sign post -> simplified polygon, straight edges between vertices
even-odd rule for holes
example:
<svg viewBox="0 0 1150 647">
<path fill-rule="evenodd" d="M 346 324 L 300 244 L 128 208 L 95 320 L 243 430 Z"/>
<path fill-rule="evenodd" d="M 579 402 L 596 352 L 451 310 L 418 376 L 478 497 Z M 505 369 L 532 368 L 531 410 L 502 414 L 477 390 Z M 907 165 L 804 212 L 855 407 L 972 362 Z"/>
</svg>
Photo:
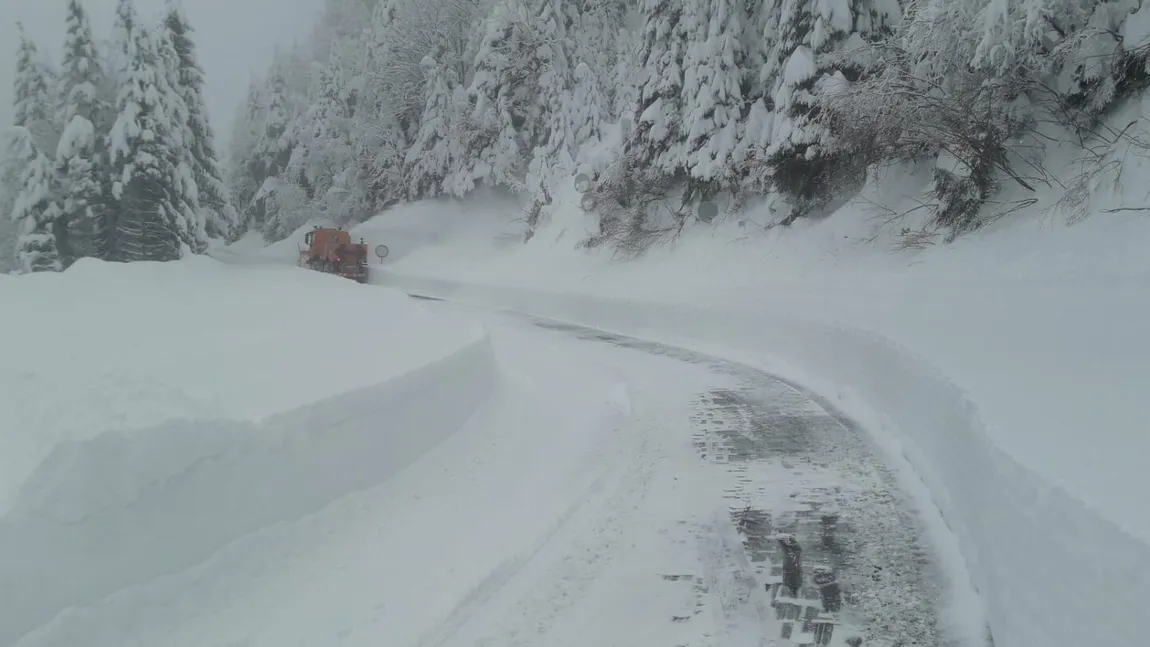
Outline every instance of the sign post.
<svg viewBox="0 0 1150 647">
<path fill-rule="evenodd" d="M 375 253 L 381 262 L 389 253 L 389 249 L 386 245 L 380 244 L 375 247 Z"/>
</svg>

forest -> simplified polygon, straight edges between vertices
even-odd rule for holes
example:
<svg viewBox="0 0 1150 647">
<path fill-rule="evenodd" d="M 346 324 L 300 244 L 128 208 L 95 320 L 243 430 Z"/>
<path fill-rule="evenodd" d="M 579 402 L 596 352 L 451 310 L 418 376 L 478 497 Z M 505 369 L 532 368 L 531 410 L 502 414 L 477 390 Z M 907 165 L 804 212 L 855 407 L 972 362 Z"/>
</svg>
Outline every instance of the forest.
<svg viewBox="0 0 1150 647">
<path fill-rule="evenodd" d="M 125 262 L 144 260 L 163 261 L 205 251 L 210 238 L 229 239 L 241 231 L 241 219 L 229 195 L 204 107 L 204 75 L 197 61 L 192 29 L 178 5 L 171 5 L 157 25 L 142 22 L 130 0 L 119 2 L 110 39 L 95 39 L 87 12 L 79 0 L 69 0 L 63 52 L 58 67 L 42 48 L 22 34 L 16 64 L 13 125 L 5 131 L 0 149 L 0 212 L 9 215 L 0 231 L 0 270 L 5 264 L 18 272 L 61 271 L 83 256 Z"/>
<path fill-rule="evenodd" d="M 932 227 L 950 240 L 1020 206 L 994 204 L 1002 183 L 1013 183 L 1027 191 L 1057 190 L 1073 198 L 1099 169 L 1088 166 L 1069 182 L 1053 177 L 1043 164 L 1044 138 L 1111 141 L 1128 135 L 1102 123 L 1118 100 L 1146 88 L 1150 11 L 1137 0 L 584 0 L 331 0 L 311 39 L 283 51 L 264 76 L 254 82 L 238 120 L 230 154 L 229 187 L 251 223 L 270 241 L 282 238 L 316 214 L 344 223 L 366 219 L 397 203 L 444 195 L 463 197 L 478 186 L 502 187 L 523 197 L 527 235 L 555 207 L 556 193 L 579 177 L 582 208 L 598 219 L 599 235 L 586 242 L 639 250 L 674 235 L 704 202 L 722 194 L 729 205 L 767 194 L 779 200 L 779 225 L 825 211 L 863 186 L 870 168 L 904 160 L 934 160 L 933 181 L 920 200 Z"/>
</svg>

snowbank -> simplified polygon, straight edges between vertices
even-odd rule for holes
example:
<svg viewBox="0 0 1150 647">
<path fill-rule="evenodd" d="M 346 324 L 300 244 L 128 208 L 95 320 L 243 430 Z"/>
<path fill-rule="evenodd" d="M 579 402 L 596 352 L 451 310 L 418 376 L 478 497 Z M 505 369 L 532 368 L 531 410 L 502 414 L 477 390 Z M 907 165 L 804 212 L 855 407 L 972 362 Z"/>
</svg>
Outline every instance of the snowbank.
<svg viewBox="0 0 1150 647">
<path fill-rule="evenodd" d="M 20 565 L 5 552 L 3 578 L 27 576 L 13 568 L 42 569 L 56 591 L 95 578 L 108 592 L 131 580 L 139 583 L 97 600 L 94 588 L 84 604 L 62 612 L 15 643 L 21 647 L 83 645 L 98 647 L 194 646 L 240 642 L 249 645 L 375 645 L 383 635 L 389 645 L 422 645 L 471 614 L 473 606 L 515 573 L 575 513 L 621 473 L 629 435 L 618 433 L 628 411 L 619 398 L 619 377 L 564 349 L 518 341 L 504 346 L 495 334 L 491 340 L 399 380 L 305 412 L 312 418 L 326 418 L 351 406 L 359 422 L 321 428 L 287 416 L 263 427 L 259 440 L 230 444 L 227 452 L 196 464 L 151 495 L 109 514 L 97 514 L 81 522 L 76 539 L 54 534 L 58 541 L 92 541 L 110 562 Z M 112 521 L 137 524 L 165 547 L 128 536 L 115 551 L 98 541 Z M 193 563 L 191 550 L 208 546 L 208 533 L 236 532 L 241 518 L 247 527 L 263 526 Z M 161 552 L 166 567 L 175 567 L 172 557 L 187 557 L 188 567 L 154 579 L 144 577 L 150 559 L 158 569 Z M 22 620 L 29 602 L 4 599 L 5 613 Z M 469 402 L 481 400 L 474 414 L 453 431 Z M 366 487 L 319 508 L 323 501 L 352 487 Z M 141 550 L 143 565 L 128 559 L 129 549 Z M 160 505 L 191 511 L 185 520 Z M 47 607 L 41 588 L 33 586 L 30 594 Z M 176 524 L 172 529 L 155 528 L 159 522 Z"/>
<path fill-rule="evenodd" d="M 38 344 L 5 369 L 12 382 L 42 370 L 43 399 L 57 403 L 55 418 L 38 403 L 6 402 L 2 408 L 24 424 L 4 430 L 3 442 L 18 449 L 32 445 L 19 433 L 44 435 L 24 456 L 4 453 L 7 480 L 18 470 L 29 474 L 0 521 L 0 581 L 20 584 L 0 588 L 0 643 L 6 644 L 70 606 L 91 603 L 118 590 L 192 567 L 241 536 L 313 513 L 339 498 L 387 480 L 463 426 L 492 393 L 496 368 L 488 339 L 479 327 L 446 322 L 400 295 L 305 271 L 225 268 L 203 259 L 179 264 L 129 267 L 89 264 L 60 275 L 0 282 L 0 291 L 38 314 L 68 307 L 90 325 L 81 335 L 49 315 L 41 321 L 74 332 L 59 344 Z M 147 400 L 153 391 L 129 390 L 110 402 L 82 429 L 72 424 L 95 404 L 85 399 L 84 386 L 99 382 L 105 371 L 123 378 L 113 384 L 157 383 L 173 394 L 210 389 L 209 396 L 166 403 Z M 330 312 L 348 312 L 357 323 L 351 330 L 332 335 Z M 165 330 L 200 332 L 175 347 Z M 13 459 L 36 459 L 39 448 L 46 454 L 32 469 Z M 323 304 L 322 313 L 310 312 L 300 304 Z M 330 337 L 332 343 L 311 344 L 317 338 Z"/>
<path fill-rule="evenodd" d="M 448 355 L 483 338 L 482 329 L 437 317 L 400 294 L 290 267 L 236 268 L 198 257 L 176 263 L 123 265 L 84 259 L 64 273 L 0 277 L 0 338 L 7 340 L 0 375 L 0 514 L 7 510 L 16 489 L 58 442 L 96 437 L 108 430 L 127 433 L 177 419 L 252 421 L 385 381 Z"/>
</svg>

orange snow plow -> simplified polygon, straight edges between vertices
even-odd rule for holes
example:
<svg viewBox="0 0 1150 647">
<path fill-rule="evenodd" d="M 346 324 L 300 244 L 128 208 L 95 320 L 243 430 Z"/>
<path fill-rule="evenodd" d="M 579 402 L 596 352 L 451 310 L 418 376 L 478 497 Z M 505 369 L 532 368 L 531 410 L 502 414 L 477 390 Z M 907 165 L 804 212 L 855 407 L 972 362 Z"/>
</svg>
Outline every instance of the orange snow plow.
<svg viewBox="0 0 1150 647">
<path fill-rule="evenodd" d="M 341 228 L 321 228 L 317 225 L 313 230 L 306 232 L 304 240 L 305 244 L 299 247 L 299 266 L 355 280 L 360 283 L 366 283 L 368 247 L 361 237 L 359 243 L 353 243 L 349 233 Z"/>
</svg>

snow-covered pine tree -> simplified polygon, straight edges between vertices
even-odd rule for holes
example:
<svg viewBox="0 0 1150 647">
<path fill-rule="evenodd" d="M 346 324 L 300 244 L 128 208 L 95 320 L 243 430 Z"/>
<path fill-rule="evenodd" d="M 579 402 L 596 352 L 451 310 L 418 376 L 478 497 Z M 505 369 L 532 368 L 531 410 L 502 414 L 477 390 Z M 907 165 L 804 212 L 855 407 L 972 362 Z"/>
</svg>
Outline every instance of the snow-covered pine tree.
<svg viewBox="0 0 1150 647">
<path fill-rule="evenodd" d="M 453 120 L 453 112 L 456 108 L 455 95 L 459 85 L 459 79 L 454 77 L 454 68 L 440 64 L 433 56 L 426 56 L 421 63 L 427 76 L 425 88 L 426 104 L 414 142 L 407 152 L 405 161 L 407 185 L 407 197 L 412 200 L 439 195 L 443 190 L 443 182 L 450 172 L 452 162 L 450 144 Z"/>
<path fill-rule="evenodd" d="M 354 100 L 344 76 L 349 70 L 344 69 L 342 47 L 332 47 L 322 73 L 315 77 L 314 98 L 306 113 L 300 115 L 295 130 L 292 156 L 285 169 L 283 179 L 300 187 L 310 204 L 292 213 L 281 213 L 276 224 L 277 237 L 288 233 L 303 224 L 303 220 L 310 216 L 323 215 L 337 222 L 345 222 L 354 215 L 348 211 L 351 207 L 352 188 L 349 179 L 356 171 L 351 129 L 352 108 Z"/>
<path fill-rule="evenodd" d="M 18 181 L 19 190 L 15 198 L 10 218 L 17 224 L 16 257 L 18 272 L 58 271 L 63 269 L 57 246 L 57 236 L 61 228 L 61 213 L 56 196 L 57 192 L 55 172 L 51 160 L 36 148 L 33 135 L 26 127 L 16 126 L 13 131 L 12 151 L 16 164 L 21 170 Z"/>
<path fill-rule="evenodd" d="M 590 0 L 584 3 L 577 27 L 571 30 L 572 46 L 571 62 L 573 73 L 572 103 L 568 110 L 576 146 L 600 137 L 603 125 L 617 117 L 619 113 L 615 109 L 615 101 L 619 88 L 613 78 L 620 53 L 635 43 L 623 26 L 629 3 L 618 0 Z M 634 61 L 628 56 L 623 56 L 628 66 L 633 68 Z"/>
<path fill-rule="evenodd" d="M 621 113 L 616 110 L 616 96 L 621 85 L 614 80 L 617 65 L 621 62 L 629 68 L 634 68 L 634 60 L 624 52 L 636 43 L 626 26 L 628 11 L 638 4 L 625 0 L 585 0 L 581 4 L 578 27 L 572 30 L 572 65 L 575 70 L 581 63 L 588 66 L 589 75 L 577 75 L 574 82 L 593 81 L 597 88 L 593 91 L 600 105 L 600 111 L 584 111 L 588 116 L 592 112 L 599 112 L 602 122 L 611 121 Z M 576 90 L 576 94 L 587 95 L 591 88 L 587 87 L 583 90 Z M 624 105 L 629 107 L 630 103 L 624 100 Z"/>
<path fill-rule="evenodd" d="M 888 36 L 901 18 L 901 11 L 896 0 L 802 0 L 780 3 L 771 51 L 767 55 L 763 76 L 773 80 L 772 89 L 773 116 L 769 141 L 763 154 L 774 186 L 793 198 L 795 208 L 787 221 L 805 214 L 835 196 L 834 185 L 845 178 L 861 182 L 864 159 L 842 148 L 833 131 L 820 117 L 821 95 L 838 90 L 848 82 L 842 70 L 856 77 L 863 71 L 854 67 L 849 57 L 831 55 L 844 49 L 855 49 Z"/>
<path fill-rule="evenodd" d="M 571 137 L 572 155 L 577 161 L 579 148 L 589 141 L 597 141 L 601 138 L 603 127 L 610 117 L 609 103 L 602 77 L 598 75 L 599 68 L 581 60 L 576 63 L 573 73 L 573 85 L 565 110 L 568 121 L 568 131 Z"/>
<path fill-rule="evenodd" d="M 67 266 L 77 258 L 98 255 L 103 246 L 101 242 L 104 209 L 102 176 L 108 172 L 102 166 L 105 161 L 96 124 L 102 122 L 109 107 L 103 104 L 98 88 L 104 81 L 87 14 L 78 0 L 69 0 L 65 48 L 60 80 L 62 101 L 59 123 L 66 124 L 56 151 L 55 163 L 62 190 L 62 222 L 67 235 L 58 244 L 62 262 Z"/>
<path fill-rule="evenodd" d="M 13 125 L 25 127 L 31 134 L 38 151 L 54 151 L 60 134 L 60 129 L 55 112 L 58 100 L 54 93 L 55 81 L 53 72 L 36 45 L 24 32 L 22 25 L 17 24 L 20 33 L 15 72 Z"/>
<path fill-rule="evenodd" d="M 179 259 L 184 246 L 191 247 L 195 240 L 195 223 L 188 222 L 179 191 L 173 183 L 178 174 L 174 162 L 178 155 L 171 150 L 172 127 L 165 103 L 167 96 L 161 52 L 162 42 L 142 26 L 136 23 L 131 30 L 131 59 L 125 70 L 118 105 L 119 114 L 110 134 L 111 156 L 117 180 L 113 187 L 114 196 L 119 202 L 115 239 L 109 257 L 118 261 L 163 261 Z"/>
<path fill-rule="evenodd" d="M 364 68 L 363 101 L 358 118 L 364 125 L 364 141 L 371 144 L 363 180 L 369 183 L 368 194 L 373 205 L 384 206 L 409 196 L 408 153 L 419 135 L 422 121 L 429 104 L 427 85 L 430 80 L 422 64 L 426 56 L 432 58 L 451 84 L 460 86 L 452 98 L 451 136 L 447 143 L 451 160 L 461 160 L 481 130 L 471 119 L 470 110 L 463 111 L 467 99 L 463 96 L 483 33 L 478 12 L 489 4 L 488 0 L 459 0 L 429 2 L 425 0 L 378 0 L 365 38 L 369 56 Z M 460 170 L 453 162 L 451 172 L 443 190 L 452 190 Z M 431 98 L 431 105 L 440 105 L 440 98 Z M 419 146 L 429 144 L 425 138 Z"/>
<path fill-rule="evenodd" d="M 640 68 L 638 73 L 637 104 L 633 109 L 634 128 L 626 144 L 626 155 L 632 165 L 649 176 L 671 176 L 682 170 L 685 160 L 685 127 L 682 122 L 683 116 L 682 94 L 687 38 L 686 25 L 684 21 L 684 3 L 688 0 L 642 0 L 641 9 L 643 24 L 637 62 Z"/>
<path fill-rule="evenodd" d="M 770 146 L 774 120 L 774 105 L 773 86 L 777 76 L 777 62 L 771 58 L 778 37 L 777 28 L 784 0 L 764 0 L 754 4 L 747 16 L 747 32 L 746 65 L 749 73 L 745 79 L 744 94 L 745 103 L 742 124 L 742 135 L 732 157 L 743 167 L 739 169 L 739 188 L 745 191 L 762 193 L 770 186 L 770 170 L 761 154 Z"/>
<path fill-rule="evenodd" d="M 102 248 L 99 253 L 102 258 L 123 260 L 119 251 L 119 238 L 121 231 L 119 224 L 123 211 L 120 204 L 121 194 L 119 188 L 122 182 L 123 163 L 116 163 L 114 159 L 115 143 L 112 139 L 112 131 L 121 115 L 123 89 L 130 84 L 131 64 L 135 57 L 134 32 L 139 21 L 133 0 L 118 0 L 113 22 L 109 44 L 106 52 L 107 90 L 111 93 L 112 102 L 103 144 L 105 173 L 101 178 L 106 208 L 103 217 Z"/>
<path fill-rule="evenodd" d="M 203 97 L 204 74 L 198 62 L 190 24 L 179 5 L 170 5 L 164 23 L 178 58 L 177 91 L 187 108 L 187 123 L 185 129 L 186 145 L 189 151 L 193 175 L 198 191 L 199 204 L 204 213 L 206 233 L 212 238 L 232 239 L 238 228 L 238 214 L 231 202 L 228 190 L 222 179 L 215 147 L 214 133 L 209 121 Z"/>
<path fill-rule="evenodd" d="M 0 132 L 0 274 L 16 270 L 16 259 L 15 254 L 18 229 L 17 223 L 11 219 L 12 209 L 20 189 L 20 176 L 26 163 L 22 156 L 19 132 L 22 128 L 9 128 Z"/>
<path fill-rule="evenodd" d="M 743 132 L 744 80 L 748 74 L 743 38 L 747 18 L 744 12 L 745 0 L 686 0 L 685 23 L 688 27 L 689 39 L 685 55 L 682 100 L 686 130 L 686 166 L 694 179 L 720 187 L 733 188 L 736 177 L 736 160 L 733 156 L 738 149 Z"/>
<path fill-rule="evenodd" d="M 199 200 L 199 188 L 194 171 L 195 161 L 192 151 L 192 145 L 195 139 L 191 126 L 191 110 L 180 94 L 180 62 L 171 33 L 162 23 L 152 34 L 155 42 L 159 75 L 159 84 L 166 121 L 169 127 L 167 148 L 171 157 L 169 164 L 173 170 L 172 185 L 174 189 L 173 204 L 182 214 L 181 220 L 187 223 L 191 230 L 184 241 L 194 253 L 201 253 L 206 249 L 208 240 L 205 223 Z"/>
<path fill-rule="evenodd" d="M 525 5 L 521 0 L 500 0 L 495 2 L 485 24 L 482 41 L 475 58 L 473 77 L 467 94 L 475 107 L 467 117 L 472 129 L 456 156 L 462 165 L 447 184 L 451 192 L 459 196 L 469 191 L 479 182 L 505 186 L 514 191 L 522 191 L 528 151 L 532 151 L 539 141 L 543 125 L 534 93 L 541 70 L 537 51 L 540 44 Z"/>
<path fill-rule="evenodd" d="M 393 88 L 396 76 L 395 45 L 397 40 L 392 36 L 396 29 L 399 0 L 379 0 L 374 8 L 363 37 L 364 60 L 362 90 L 357 107 L 358 139 L 365 194 L 373 211 L 403 199 L 405 191 L 404 157 L 409 146 L 410 128 L 406 121 L 409 116 Z"/>
<path fill-rule="evenodd" d="M 558 0 L 537 0 L 533 12 L 531 27 L 535 30 L 532 40 L 538 44 L 534 51 L 540 71 L 532 111 L 533 119 L 543 125 L 533 139 L 534 146 L 526 180 L 527 189 L 533 194 L 534 203 L 528 215 L 529 236 L 536 226 L 543 207 L 551 204 L 555 184 L 574 175 L 573 155 L 577 145 L 572 127 L 574 120 L 570 112 L 575 108 L 572 93 L 574 72 L 571 60 L 572 41 L 571 32 L 581 19 L 573 3 L 565 3 Z"/>
<path fill-rule="evenodd" d="M 279 212 L 285 206 L 299 200 L 294 194 L 290 202 L 282 195 L 277 199 L 275 194 L 287 191 L 294 182 L 284 175 L 296 147 L 299 122 L 288 82 L 289 58 L 278 58 L 267 81 L 260 94 L 262 101 L 259 110 L 263 130 L 253 152 L 253 164 L 260 187 L 253 198 L 253 219 L 262 226 L 265 239 L 271 242 L 280 239 L 290 231 L 289 226 L 280 220 Z"/>
<path fill-rule="evenodd" d="M 113 20 L 110 49 L 108 53 L 108 69 L 121 76 L 126 74 L 134 59 L 134 47 L 133 34 L 139 20 L 133 0 L 118 0 L 117 6 Z M 122 77 L 116 81 L 123 81 Z"/>
</svg>

